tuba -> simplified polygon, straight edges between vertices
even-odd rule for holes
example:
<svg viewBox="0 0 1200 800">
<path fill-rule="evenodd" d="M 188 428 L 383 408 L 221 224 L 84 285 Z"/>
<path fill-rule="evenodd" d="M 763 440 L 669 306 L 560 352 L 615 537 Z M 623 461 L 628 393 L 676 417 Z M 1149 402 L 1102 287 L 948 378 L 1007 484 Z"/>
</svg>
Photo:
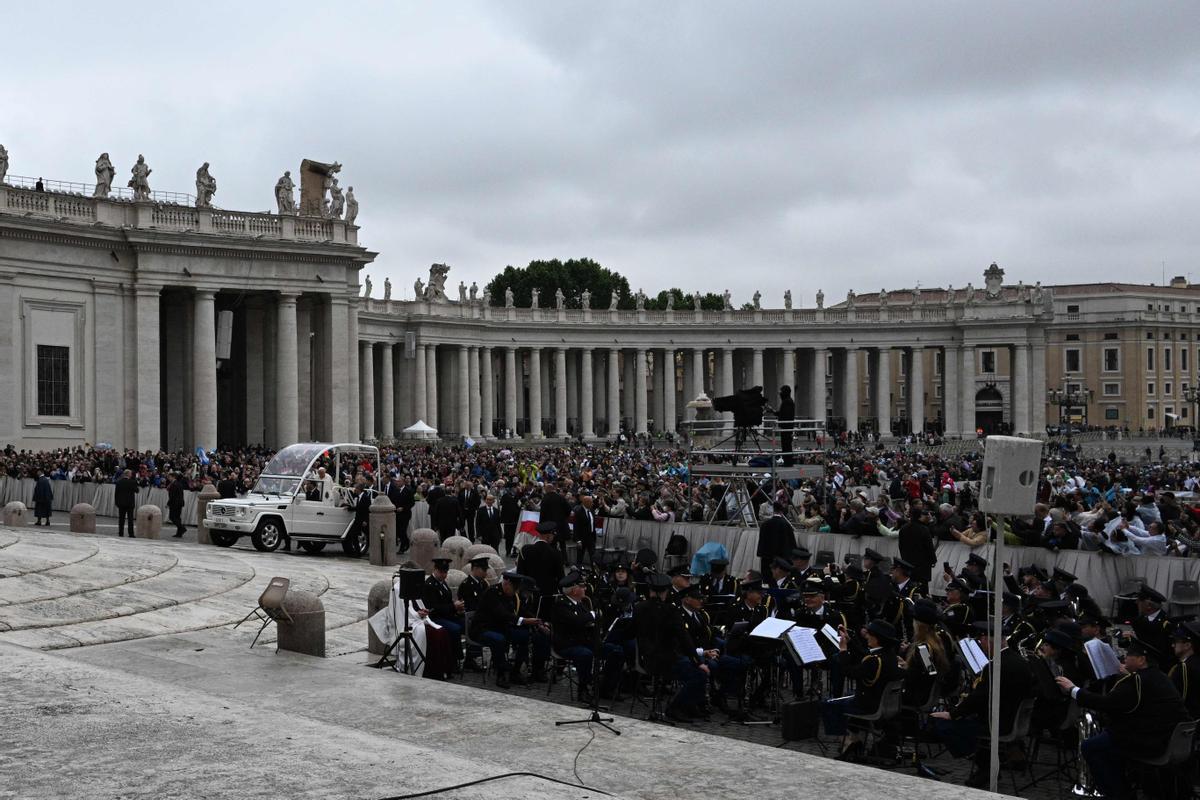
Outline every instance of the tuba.
<svg viewBox="0 0 1200 800">
<path fill-rule="evenodd" d="M 1103 797 L 1102 792 L 1096 787 L 1087 764 L 1082 755 L 1082 744 L 1084 740 L 1096 734 L 1101 729 L 1096 715 L 1091 711 L 1082 708 L 1077 721 L 1078 732 L 1077 761 L 1078 779 L 1071 791 L 1071 795 L 1077 797 L 1094 798 Z"/>
</svg>

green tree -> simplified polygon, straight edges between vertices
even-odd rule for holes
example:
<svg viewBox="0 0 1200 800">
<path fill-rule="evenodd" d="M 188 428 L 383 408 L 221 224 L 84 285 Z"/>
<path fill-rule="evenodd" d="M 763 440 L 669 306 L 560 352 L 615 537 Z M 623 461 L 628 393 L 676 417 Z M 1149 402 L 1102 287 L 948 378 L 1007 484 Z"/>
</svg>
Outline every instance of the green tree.
<svg viewBox="0 0 1200 800">
<path fill-rule="evenodd" d="M 592 309 L 605 309 L 609 306 L 611 294 L 615 289 L 618 295 L 618 308 L 633 309 L 635 304 L 629 289 L 628 280 L 618 273 L 607 269 L 591 259 L 584 258 L 562 261 L 557 259 L 531 261 L 528 266 L 520 268 L 508 266 L 488 283 L 486 288 L 490 293 L 492 306 L 504 306 L 505 290 L 511 287 L 516 306 L 527 307 L 531 304 L 532 288 L 539 289 L 539 305 L 543 308 L 555 308 L 555 293 L 560 287 L 564 293 L 566 308 L 582 308 L 581 296 L 585 289 L 591 293 L 590 301 Z"/>
</svg>

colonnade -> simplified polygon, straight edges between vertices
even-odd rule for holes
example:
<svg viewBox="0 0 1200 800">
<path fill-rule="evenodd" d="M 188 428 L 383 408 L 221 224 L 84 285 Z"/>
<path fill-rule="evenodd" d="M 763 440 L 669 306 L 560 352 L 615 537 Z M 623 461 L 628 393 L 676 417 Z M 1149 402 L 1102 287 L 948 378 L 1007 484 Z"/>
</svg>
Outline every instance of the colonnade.
<svg viewBox="0 0 1200 800">
<path fill-rule="evenodd" d="M 1044 429 L 1045 345 L 974 342 L 937 345 L 891 346 L 828 345 L 812 346 L 635 347 L 522 344 L 496 345 L 428 342 L 409 344 L 360 341 L 362 437 L 390 438 L 420 419 L 443 434 L 477 439 L 514 435 L 530 438 L 611 437 L 619 433 L 672 433 L 688 415 L 687 403 L 702 393 L 714 397 L 755 385 L 763 386 L 769 403 L 777 405 L 779 386 L 791 386 L 799 419 L 825 419 L 836 429 L 894 431 L 940 430 L 950 435 L 969 435 L 977 429 L 976 395 L 983 388 L 997 384 L 977 371 L 977 348 L 1009 348 L 1009 374 L 999 378 L 1005 393 L 1005 421 L 1013 431 L 1025 433 Z"/>
</svg>

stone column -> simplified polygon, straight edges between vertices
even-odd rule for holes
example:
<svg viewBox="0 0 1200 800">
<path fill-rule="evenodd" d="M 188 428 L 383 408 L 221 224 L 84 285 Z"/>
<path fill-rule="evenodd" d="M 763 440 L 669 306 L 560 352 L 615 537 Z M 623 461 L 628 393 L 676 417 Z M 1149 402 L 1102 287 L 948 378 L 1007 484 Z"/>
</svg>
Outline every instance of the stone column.
<svg viewBox="0 0 1200 800">
<path fill-rule="evenodd" d="M 823 422 L 827 417 L 826 394 L 828 351 L 823 348 L 815 348 L 812 354 L 813 362 L 811 376 L 811 384 L 809 388 L 812 417 Z"/>
<path fill-rule="evenodd" d="M 437 345 L 429 343 L 426 347 L 426 404 L 428 417 L 426 421 L 428 425 L 438 430 L 440 436 L 438 390 Z"/>
<path fill-rule="evenodd" d="M 149 450 L 157 452 L 161 446 L 161 380 L 160 327 L 160 287 L 136 285 L 136 312 L 137 334 L 135 338 L 136 348 L 136 393 L 138 410 L 136 426 L 136 445 L 139 450 Z"/>
<path fill-rule="evenodd" d="M 597 436 L 597 431 L 607 434 L 608 407 L 607 400 L 607 370 L 605 356 L 605 351 L 598 350 L 592 355 L 593 377 L 592 381 L 593 391 L 593 414 L 594 420 L 592 426 L 593 434 Z M 600 420 L 598 425 L 595 420 Z"/>
<path fill-rule="evenodd" d="M 395 422 L 396 399 L 395 394 L 393 351 L 393 345 L 389 342 L 384 342 L 381 346 L 380 385 L 380 402 L 381 408 L 379 428 L 376 432 L 376 436 L 382 439 L 393 439 L 396 433 Z"/>
<path fill-rule="evenodd" d="M 573 418 L 577 420 L 576 434 L 582 428 L 582 424 L 579 420 L 581 415 L 580 406 L 580 390 L 582 379 L 580 373 L 580 365 L 579 352 L 573 348 L 566 352 L 567 382 L 567 411 L 568 419 Z"/>
<path fill-rule="evenodd" d="M 484 439 L 494 438 L 495 396 L 492 347 L 481 347 L 480 352 L 480 363 L 482 383 L 481 428 L 480 433 Z"/>
<path fill-rule="evenodd" d="M 662 423 L 662 430 L 666 432 L 674 432 L 676 428 L 676 375 L 675 352 L 672 347 L 662 351 L 663 356 L 662 363 L 664 392 L 663 396 L 664 416 Z"/>
<path fill-rule="evenodd" d="M 620 420 L 619 387 L 620 382 L 619 349 L 611 348 L 608 352 L 607 362 L 608 366 L 607 387 L 607 411 L 608 417 L 607 432 L 608 436 L 616 436 L 620 431 Z"/>
<path fill-rule="evenodd" d="M 1012 412 L 1013 432 L 1017 435 L 1028 435 L 1030 431 L 1030 421 L 1031 401 L 1038 399 L 1030 393 L 1029 358 L 1029 347 L 1022 341 L 1012 346 L 1012 373 L 1010 383 L 1010 405 Z"/>
<path fill-rule="evenodd" d="M 925 405 L 924 400 L 925 391 L 924 378 L 924 349 L 920 347 L 912 347 L 911 360 L 908 378 L 908 396 L 910 425 L 912 432 L 919 433 L 923 430 Z"/>
<path fill-rule="evenodd" d="M 566 349 L 558 346 L 554 352 L 554 369 L 555 391 L 554 403 L 555 417 L 555 438 L 568 438 L 567 386 Z"/>
<path fill-rule="evenodd" d="M 859 349 L 847 346 L 845 353 L 844 388 L 843 392 L 844 404 L 844 413 L 847 431 L 857 431 L 859 420 Z"/>
<path fill-rule="evenodd" d="M 580 376 L 581 380 L 580 401 L 580 428 L 581 436 L 586 439 L 595 439 L 593 401 L 594 395 L 592 353 L 589 348 L 583 348 L 580 354 Z"/>
<path fill-rule="evenodd" d="M 366 440 L 375 439 L 375 407 L 373 343 L 362 340 L 359 344 L 360 395 L 360 430 L 352 432 L 352 436 Z M 335 409 L 335 415 L 339 412 Z"/>
<path fill-rule="evenodd" d="M 962 351 L 962 365 L 960 374 L 961 392 L 960 399 L 961 421 L 961 430 L 964 436 L 973 436 L 976 429 L 975 421 L 975 350 L 974 346 L 964 344 Z"/>
<path fill-rule="evenodd" d="M 734 390 L 734 349 L 730 347 L 722 347 L 721 352 L 720 387 L 717 396 L 727 396 L 732 394 Z M 734 423 L 733 412 L 720 412 L 726 428 L 732 428 Z"/>
<path fill-rule="evenodd" d="M 705 376 L 705 352 L 703 348 L 697 348 L 692 351 L 693 366 L 692 367 L 692 374 L 693 384 L 690 391 L 691 395 L 688 399 L 689 402 L 697 397 L 704 392 L 705 386 L 704 378 Z"/>
<path fill-rule="evenodd" d="M 265 444 L 264 427 L 264 314 L 257 298 L 246 306 L 244 317 L 245 355 L 245 426 L 247 443 Z"/>
<path fill-rule="evenodd" d="M 1030 380 L 1029 397 L 1031 405 L 1030 434 L 1040 438 L 1046 435 L 1046 398 L 1047 388 L 1046 365 L 1046 350 L 1044 342 L 1033 342 L 1030 348 Z"/>
<path fill-rule="evenodd" d="M 943 353 L 943 372 L 942 379 L 943 407 L 943 415 L 945 427 L 945 436 L 961 436 L 961 418 L 959 414 L 959 395 L 960 391 L 959 368 L 961 363 L 960 348 L 956 345 L 945 345 Z"/>
<path fill-rule="evenodd" d="M 360 393 L 358 356 L 359 350 L 356 344 L 359 340 L 358 323 L 358 313 L 359 303 L 357 297 L 351 296 L 344 305 L 339 305 L 339 299 L 335 298 L 330 305 L 334 328 L 333 342 L 335 347 L 331 365 L 331 382 L 338 379 L 338 361 L 346 357 L 348 361 L 346 373 L 349 381 L 344 392 L 338 390 L 339 384 L 334 383 L 332 414 L 334 418 L 332 428 L 336 435 L 339 423 L 339 409 L 344 407 L 349 411 L 345 429 L 349 438 L 354 441 L 360 441 L 359 433 L 361 421 L 358 414 L 359 408 L 354 399 Z M 346 314 L 339 326 L 344 338 L 339 338 L 338 314 Z M 340 439 L 335 436 L 335 441 Z"/>
<path fill-rule="evenodd" d="M 194 440 L 190 447 L 203 446 L 207 451 L 217 447 L 217 401 L 215 307 L 215 292 L 208 290 L 197 290 L 195 296 L 193 350 L 193 392 L 192 405 Z"/>
<path fill-rule="evenodd" d="M 639 434 L 647 432 L 647 400 L 646 349 L 639 348 L 635 351 L 634 370 L 635 397 L 634 406 L 634 431 Z"/>
<path fill-rule="evenodd" d="M 764 349 L 760 347 L 752 349 L 751 386 L 765 387 L 764 368 Z"/>
<path fill-rule="evenodd" d="M 529 435 L 536 440 L 544 438 L 541 425 L 542 419 L 542 404 L 541 347 L 534 347 L 529 349 L 529 364 L 530 368 L 529 381 L 529 422 L 530 428 Z"/>
<path fill-rule="evenodd" d="M 785 385 L 792 389 L 793 399 L 798 402 L 800 394 L 799 388 L 796 384 L 796 351 L 789 346 L 782 351 L 782 360 L 781 373 L 778 379 L 780 387 Z"/>
<path fill-rule="evenodd" d="M 636 413 L 634 362 L 633 355 L 627 350 L 623 352 L 622 363 L 622 371 L 623 375 L 622 386 L 622 419 L 629 419 L 629 426 L 633 430 Z"/>
<path fill-rule="evenodd" d="M 470 403 L 468 387 L 470 381 L 469 348 L 464 345 L 459 345 L 457 353 L 457 379 L 459 389 L 455 397 L 457 432 L 460 437 L 469 436 L 470 422 Z"/>
<path fill-rule="evenodd" d="M 277 309 L 275 375 L 275 413 L 276 447 L 283 447 L 299 441 L 298 341 L 297 336 L 297 294 L 280 293 Z"/>
<path fill-rule="evenodd" d="M 878 428 L 881 436 L 888 437 L 892 436 L 891 425 L 891 368 L 892 352 L 890 348 L 880 348 L 878 352 L 878 363 L 875 378 L 876 413 Z"/>
<path fill-rule="evenodd" d="M 515 436 L 517 431 L 517 399 L 518 389 L 516 360 L 517 354 L 515 347 L 508 346 L 504 347 L 505 370 L 505 428 Z"/>
<path fill-rule="evenodd" d="M 481 411 L 479 346 L 469 346 L 468 351 L 468 380 L 464 387 L 468 394 L 469 416 L 468 433 L 473 439 L 477 440 L 481 439 L 480 422 Z"/>
<path fill-rule="evenodd" d="M 418 420 L 423 421 L 428 425 L 428 409 L 427 400 L 428 396 L 426 384 L 427 377 L 426 354 L 425 345 L 419 344 L 415 347 L 413 373 L 413 410 L 414 422 Z"/>
</svg>

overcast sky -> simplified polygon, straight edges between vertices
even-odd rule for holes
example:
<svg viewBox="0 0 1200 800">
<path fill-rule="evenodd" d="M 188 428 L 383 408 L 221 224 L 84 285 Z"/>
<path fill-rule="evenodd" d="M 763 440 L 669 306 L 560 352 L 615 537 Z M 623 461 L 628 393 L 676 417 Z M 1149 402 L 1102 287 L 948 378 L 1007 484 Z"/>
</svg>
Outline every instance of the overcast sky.
<svg viewBox="0 0 1200 800">
<path fill-rule="evenodd" d="M 219 187 L 214 203 L 240 211 L 273 209 L 273 182 L 305 157 L 344 163 L 342 185 L 353 185 L 361 205 L 359 240 L 381 255 L 369 269 L 379 297 L 386 274 L 404 297 L 433 261 L 452 264 L 449 284 L 487 280 L 501 268 L 543 258 L 591 257 L 628 277 L 632 288 L 732 289 L 740 302 L 760 287 L 766 305 L 778 306 L 785 287 L 806 306 L 820 287 L 833 302 L 848 290 L 975 283 L 993 259 L 1007 270 L 1007 281 L 1161 280 L 1163 272 L 1200 278 L 1200 12 L 1194 3 L 1120 2 L 859 4 L 653 2 L 427 3 L 95 3 L 6 4 L 4 73 L 0 80 L 0 142 L 9 148 L 12 174 L 91 182 L 97 153 L 110 151 L 122 186 L 139 151 L 147 156 L 154 189 L 194 192 L 194 170 L 208 160 Z"/>
</svg>

